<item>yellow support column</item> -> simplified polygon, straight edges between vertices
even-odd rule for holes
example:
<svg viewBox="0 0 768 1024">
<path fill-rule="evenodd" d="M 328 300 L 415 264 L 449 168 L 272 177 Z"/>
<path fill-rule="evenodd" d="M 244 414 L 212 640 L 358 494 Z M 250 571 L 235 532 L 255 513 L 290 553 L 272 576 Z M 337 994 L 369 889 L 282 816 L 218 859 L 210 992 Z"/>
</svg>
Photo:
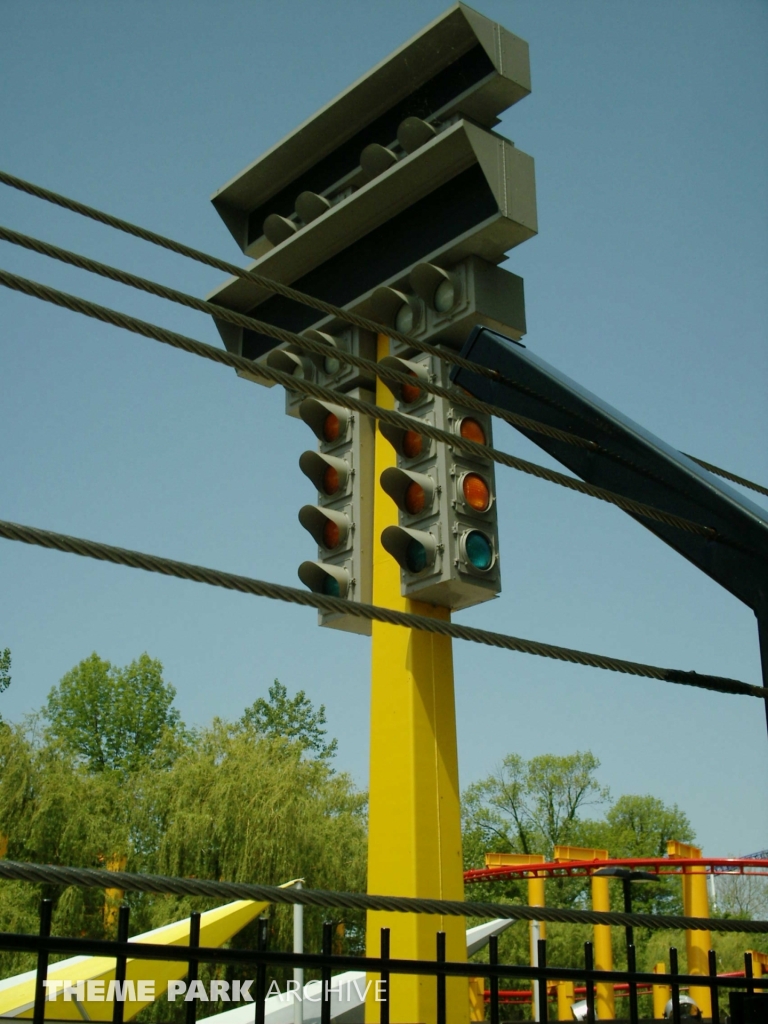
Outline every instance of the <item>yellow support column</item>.
<svg viewBox="0 0 768 1024">
<path fill-rule="evenodd" d="M 533 865 L 545 863 L 544 855 L 534 854 L 502 853 L 486 853 L 485 858 L 486 867 Z M 545 897 L 545 886 L 546 878 L 527 874 L 528 890 L 528 905 L 534 907 L 542 907 L 546 906 Z M 537 966 L 537 952 L 535 930 L 535 925 L 533 921 L 529 923 L 530 962 L 532 966 Z M 546 922 L 538 922 L 538 937 L 546 940 Z"/>
<path fill-rule="evenodd" d="M 760 979 L 768 973 L 768 954 L 754 950 L 748 950 L 752 957 L 753 971 L 753 978 Z"/>
<path fill-rule="evenodd" d="M 664 1019 L 664 1011 L 667 1003 L 671 997 L 671 987 L 667 985 L 654 985 L 652 987 L 653 1013 L 654 1019 Z M 655 963 L 653 972 L 657 974 L 667 974 L 665 961 Z"/>
<path fill-rule="evenodd" d="M 702 866 L 693 866 L 685 869 L 682 880 L 683 884 L 683 911 L 686 916 L 708 918 L 709 912 L 706 869 Z M 687 974 L 708 975 L 708 952 L 712 948 L 710 931 L 686 930 Z M 674 858 L 702 859 L 702 849 L 684 843 L 672 840 L 667 843 L 668 856 Z M 711 999 L 709 987 L 691 986 L 689 993 L 698 1006 L 703 1017 L 711 1017 Z"/>
<path fill-rule="evenodd" d="M 558 1021 L 564 1021 L 573 1020 L 573 1016 L 571 1008 L 575 1000 L 574 982 L 570 981 L 557 981 L 557 997 Z"/>
<path fill-rule="evenodd" d="M 372 623 L 371 743 L 369 797 L 368 893 L 459 900 L 464 896 L 452 651 L 452 639 L 376 622 Z M 445 930 L 447 960 L 466 961 L 465 918 L 373 912 L 367 916 L 367 953 L 376 957 L 380 952 L 380 927 L 390 928 L 390 954 L 394 958 L 436 959 L 436 932 Z M 401 597 L 399 564 L 380 545 L 382 529 L 399 521 L 396 505 L 378 486 L 382 470 L 396 464 L 396 453 L 377 428 L 375 454 L 373 604 L 448 620 L 450 611 Z M 430 1024 L 436 1020 L 436 985 L 434 977 L 391 975 L 391 1021 Z M 469 1014 L 468 979 L 447 979 L 447 1020 L 453 1024 L 466 1024 Z M 378 1022 L 381 1016 L 372 985 L 366 1006 L 366 1022 Z M 377 380 L 376 401 L 381 407 L 394 408 L 394 398 L 383 383 Z M 378 358 L 389 354 L 389 338 L 378 336 Z"/>
<path fill-rule="evenodd" d="M 607 925 L 594 925 L 594 966 L 597 971 L 613 971 L 613 957 L 611 927 Z M 608 860 L 608 851 L 603 849 L 583 848 L 572 846 L 554 846 L 554 860 L 563 862 L 574 861 Z M 596 1012 L 599 1019 L 603 1020 L 615 1018 L 615 997 L 613 984 L 599 983 L 595 985 L 596 1001 Z M 606 912 L 610 910 L 609 878 L 591 875 L 592 910 Z"/>
</svg>

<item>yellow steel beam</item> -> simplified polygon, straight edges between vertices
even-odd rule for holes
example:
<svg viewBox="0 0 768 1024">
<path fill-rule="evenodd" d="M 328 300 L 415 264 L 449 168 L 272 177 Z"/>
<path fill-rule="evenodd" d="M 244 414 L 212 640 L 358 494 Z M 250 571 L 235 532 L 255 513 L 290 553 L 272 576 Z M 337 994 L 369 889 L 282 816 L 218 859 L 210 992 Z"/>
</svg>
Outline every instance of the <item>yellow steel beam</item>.
<svg viewBox="0 0 768 1024">
<path fill-rule="evenodd" d="M 368 893 L 463 900 L 463 874 L 452 652 L 452 639 L 376 622 L 372 623 L 371 734 L 369 806 Z M 367 920 L 367 952 L 373 957 L 379 955 L 381 926 L 390 928 L 392 957 L 435 959 L 437 931 L 446 931 L 448 960 L 466 961 L 465 923 L 464 918 L 369 912 Z M 383 470 L 396 464 L 396 453 L 377 428 L 375 450 L 373 604 L 448 620 L 448 610 L 401 597 L 399 564 L 380 545 L 382 529 L 398 522 L 397 507 L 378 485 Z M 436 987 L 434 977 L 392 976 L 390 1020 L 431 1024 L 436 1018 Z M 447 980 L 447 1020 L 453 1024 L 467 1022 L 469 1002 L 467 979 Z M 376 404 L 393 409 L 394 398 L 383 382 L 377 381 Z M 380 1010 L 371 987 L 366 1008 L 366 1022 L 378 1022 Z M 389 354 L 389 338 L 378 336 L 378 359 Z"/>
<path fill-rule="evenodd" d="M 685 869 L 682 877 L 683 899 L 683 911 L 686 916 L 709 918 L 709 910 L 706 871 L 705 866 L 692 866 Z M 692 974 L 708 975 L 708 952 L 712 948 L 710 931 L 686 930 L 687 973 Z M 702 855 L 701 849 L 686 843 L 670 840 L 667 845 L 668 857 L 679 858 L 701 859 Z M 704 986 L 691 986 L 689 993 L 698 1006 L 703 1017 L 711 1017 L 711 997 L 709 988 Z"/>
<path fill-rule="evenodd" d="M 115 978 L 115 959 L 106 957 L 75 957 L 52 965 L 48 971 L 48 981 L 68 982 L 75 991 L 49 990 L 45 1013 L 46 1020 L 69 1021 L 112 1021 L 113 1000 L 106 1000 L 110 982 Z M 165 962 L 132 958 L 126 963 L 126 981 L 132 983 L 135 996 L 124 1002 L 124 1020 L 129 1020 L 156 999 L 165 995 L 168 981 L 182 978 L 187 972 L 187 960 Z M 220 946 L 263 912 L 270 904 L 250 901 L 237 901 L 201 914 L 200 945 L 213 947 Z M 35 970 L 0 982 L 0 1017 L 24 1019 L 32 1019 L 34 1006 Z M 188 918 L 133 937 L 130 941 L 185 947 L 189 944 L 190 919 Z M 142 999 L 138 982 L 150 982 L 154 989 L 153 994 L 146 990 Z"/>
<path fill-rule="evenodd" d="M 594 966 L 596 970 L 607 971 L 613 970 L 613 957 L 611 927 L 607 925 L 594 925 Z M 608 850 L 567 845 L 554 847 L 554 860 L 563 862 L 574 861 L 599 861 L 608 859 Z M 596 1011 L 599 1019 L 613 1019 L 615 1015 L 615 997 L 613 984 L 599 983 L 595 985 L 596 997 Z M 596 911 L 610 911 L 609 877 L 596 877 L 591 875 L 592 909 Z"/>
<path fill-rule="evenodd" d="M 654 1019 L 664 1019 L 664 1013 L 666 1005 L 671 997 L 671 987 L 665 984 L 659 985 L 652 985 L 653 1013 Z M 657 974 L 666 974 L 666 964 L 663 960 L 655 964 L 653 971 Z"/>
<path fill-rule="evenodd" d="M 573 1014 L 571 1009 L 575 1000 L 575 986 L 573 981 L 559 981 L 556 984 L 557 994 L 558 1021 L 573 1021 Z"/>
<path fill-rule="evenodd" d="M 530 865 L 546 863 L 543 855 L 537 854 L 502 853 L 485 853 L 485 867 Z M 545 886 L 546 878 L 527 874 L 528 892 L 528 906 L 545 906 Z M 530 963 L 535 967 L 537 963 L 537 952 L 535 944 L 535 927 L 534 922 L 529 922 Z M 538 934 L 540 939 L 546 939 L 546 922 L 540 922 Z"/>
</svg>

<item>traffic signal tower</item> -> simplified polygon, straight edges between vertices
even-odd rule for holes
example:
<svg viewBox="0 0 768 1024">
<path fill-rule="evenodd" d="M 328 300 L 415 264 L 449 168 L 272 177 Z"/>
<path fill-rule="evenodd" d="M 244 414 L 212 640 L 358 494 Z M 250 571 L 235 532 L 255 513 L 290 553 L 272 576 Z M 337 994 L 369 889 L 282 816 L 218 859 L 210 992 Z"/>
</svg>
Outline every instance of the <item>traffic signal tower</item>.
<svg viewBox="0 0 768 1024">
<path fill-rule="evenodd" d="M 418 394 L 413 402 L 376 379 L 376 404 L 414 415 L 414 430 L 394 431 L 338 406 L 287 391 L 286 411 L 305 420 L 318 437 L 319 450 L 302 454 L 301 467 L 318 489 L 317 504 L 303 507 L 299 517 L 318 545 L 318 559 L 301 564 L 300 576 L 310 590 L 447 620 L 451 610 L 493 598 L 501 590 L 493 464 L 482 451 L 492 444 L 490 420 L 452 400 L 429 395 L 417 385 L 420 375 L 446 385 L 444 366 L 418 353 L 420 341 L 459 348 L 472 327 L 481 324 L 518 341 L 526 331 L 522 279 L 498 266 L 508 251 L 537 233 L 533 159 L 495 131 L 500 113 L 531 92 L 527 43 L 462 3 L 457 3 L 223 187 L 213 197 L 214 205 L 256 273 L 408 336 L 392 342 L 386 332 L 375 338 L 338 316 L 284 297 L 252 279 L 232 278 L 210 297 L 218 305 L 328 345 L 328 357 L 308 353 L 301 345 L 215 319 L 226 348 L 257 363 L 249 378 L 263 384 L 259 362 L 342 393 L 374 386 L 372 378 L 335 357 L 343 350 L 370 358 L 407 360 Z M 371 748 L 368 892 L 462 900 L 463 878 L 451 638 L 376 622 L 372 624 Z M 373 913 L 368 918 L 367 950 L 378 954 L 380 926 L 390 927 L 392 957 L 434 959 L 437 931 L 446 931 L 448 960 L 465 960 L 464 922 L 459 918 Z M 435 979 L 396 975 L 391 981 L 391 1020 L 431 1023 L 436 1017 Z M 467 980 L 448 979 L 447 1021 L 464 1024 L 468 1013 Z M 419 434 L 420 420 L 478 444 L 470 451 L 437 443 Z M 322 613 L 321 623 L 364 632 L 359 620 Z M 366 1020 L 379 1022 L 379 1005 L 371 1001 Z M 338 436 L 327 433 L 328 416 L 338 419 Z"/>
<path fill-rule="evenodd" d="M 380 536 L 382 545 L 401 567 L 402 594 L 456 610 L 493 598 L 501 590 L 496 512 L 494 463 L 480 451 L 471 452 L 434 441 L 418 431 L 419 420 L 483 447 L 492 446 L 491 418 L 461 406 L 460 402 L 428 393 L 417 382 L 425 379 L 448 385 L 447 365 L 429 354 L 407 360 L 388 356 L 381 363 L 414 377 L 414 384 L 393 383 L 388 385 L 395 397 L 395 410 L 414 417 L 414 429 L 405 430 L 381 423 L 380 431 L 396 451 L 396 463 L 380 475 L 380 484 L 399 509 L 398 524 L 387 527 Z"/>
</svg>

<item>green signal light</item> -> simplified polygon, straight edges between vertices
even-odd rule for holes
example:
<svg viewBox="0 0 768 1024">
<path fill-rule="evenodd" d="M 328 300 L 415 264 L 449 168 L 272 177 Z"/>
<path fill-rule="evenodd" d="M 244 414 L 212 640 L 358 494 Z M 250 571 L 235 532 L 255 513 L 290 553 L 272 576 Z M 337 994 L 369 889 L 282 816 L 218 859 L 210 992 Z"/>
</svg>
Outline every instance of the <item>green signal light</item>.
<svg viewBox="0 0 768 1024">
<path fill-rule="evenodd" d="M 491 567 L 493 559 L 493 552 L 491 544 L 487 536 L 479 531 L 472 531 L 466 536 L 465 547 L 466 553 L 469 560 L 473 567 L 479 570 L 486 571 Z"/>
<path fill-rule="evenodd" d="M 406 548 L 405 557 L 407 567 L 410 572 L 418 573 L 424 570 L 427 565 L 427 552 L 425 546 L 415 539 L 411 539 Z"/>
<path fill-rule="evenodd" d="M 328 596 L 337 597 L 341 597 L 339 581 L 334 577 L 328 574 L 323 580 L 322 589 L 322 593 Z"/>
</svg>

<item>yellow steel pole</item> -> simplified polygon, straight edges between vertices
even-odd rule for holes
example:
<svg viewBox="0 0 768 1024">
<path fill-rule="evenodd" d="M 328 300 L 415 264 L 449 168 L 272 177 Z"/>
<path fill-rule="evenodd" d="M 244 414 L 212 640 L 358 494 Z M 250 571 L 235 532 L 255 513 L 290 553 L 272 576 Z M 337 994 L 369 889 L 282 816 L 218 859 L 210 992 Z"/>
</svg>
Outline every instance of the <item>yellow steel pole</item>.
<svg viewBox="0 0 768 1024">
<path fill-rule="evenodd" d="M 752 957 L 753 971 L 753 978 L 760 979 L 768 973 L 768 954 L 754 950 L 748 950 Z"/>
<path fill-rule="evenodd" d="M 372 623 L 371 747 L 370 758 L 368 877 L 368 893 L 462 900 L 464 895 L 452 650 L 451 639 L 376 622 Z M 447 960 L 466 961 L 465 918 L 370 912 L 367 919 L 367 952 L 374 957 L 380 953 L 380 927 L 389 927 L 391 957 L 436 959 L 436 932 L 445 931 Z M 375 447 L 373 604 L 449 620 L 448 610 L 401 597 L 399 564 L 380 546 L 382 529 L 398 522 L 398 511 L 393 501 L 380 489 L 379 480 L 384 469 L 397 464 L 394 449 L 377 429 Z M 390 1020 L 428 1024 L 436 1020 L 436 985 L 434 977 L 391 976 Z M 467 979 L 447 979 L 447 1020 L 453 1024 L 467 1024 L 469 999 Z M 395 399 L 383 382 L 377 381 L 376 404 L 393 409 Z M 379 1022 L 380 1012 L 372 985 L 366 1004 L 366 1022 Z M 379 335 L 378 358 L 389 355 L 389 338 Z"/>
<path fill-rule="evenodd" d="M 654 984 L 652 988 L 653 1012 L 654 1019 L 664 1019 L 664 1011 L 667 1003 L 671 997 L 671 987 L 667 985 L 658 985 Z M 660 961 L 655 964 L 653 972 L 657 974 L 666 974 L 666 965 L 664 961 Z"/>
<path fill-rule="evenodd" d="M 573 1020 L 573 1016 L 571 1008 L 575 1000 L 574 983 L 571 981 L 557 981 L 557 998 L 558 1020 L 563 1021 Z"/>
<path fill-rule="evenodd" d="M 485 977 L 469 978 L 469 1021 L 484 1021 L 486 1016 L 485 997 Z"/>
<path fill-rule="evenodd" d="M 611 927 L 607 925 L 594 925 L 594 966 L 596 970 L 613 971 L 613 957 Z M 573 846 L 554 846 L 554 861 L 599 861 L 608 859 L 608 851 L 603 849 L 577 847 Z M 595 985 L 597 1017 L 602 1020 L 615 1018 L 615 997 L 613 984 L 599 983 Z M 593 874 L 591 878 L 592 909 L 596 911 L 610 911 L 609 877 L 597 877 Z"/>
<path fill-rule="evenodd" d="M 544 855 L 537 854 L 496 853 L 486 853 L 485 858 L 486 867 L 530 865 L 537 865 L 545 863 Z M 528 906 L 545 906 L 545 886 L 546 878 L 528 874 Z M 538 962 L 537 938 L 546 939 L 547 935 L 545 922 L 538 922 L 530 921 L 529 926 L 530 966 L 537 966 Z M 535 984 L 532 981 L 532 999 L 534 1004 L 536 991 Z"/>
<path fill-rule="evenodd" d="M 686 916 L 709 918 L 709 912 L 706 869 L 702 866 L 692 866 L 683 870 L 683 909 Z M 708 954 L 711 947 L 711 935 L 710 931 L 686 930 L 687 972 L 691 974 L 708 975 Z M 672 840 L 667 843 L 668 856 L 678 858 L 701 859 L 702 855 L 701 849 L 691 845 Z M 711 998 L 709 988 L 704 986 L 690 986 L 689 994 L 698 1006 L 703 1017 L 711 1017 Z"/>
</svg>

